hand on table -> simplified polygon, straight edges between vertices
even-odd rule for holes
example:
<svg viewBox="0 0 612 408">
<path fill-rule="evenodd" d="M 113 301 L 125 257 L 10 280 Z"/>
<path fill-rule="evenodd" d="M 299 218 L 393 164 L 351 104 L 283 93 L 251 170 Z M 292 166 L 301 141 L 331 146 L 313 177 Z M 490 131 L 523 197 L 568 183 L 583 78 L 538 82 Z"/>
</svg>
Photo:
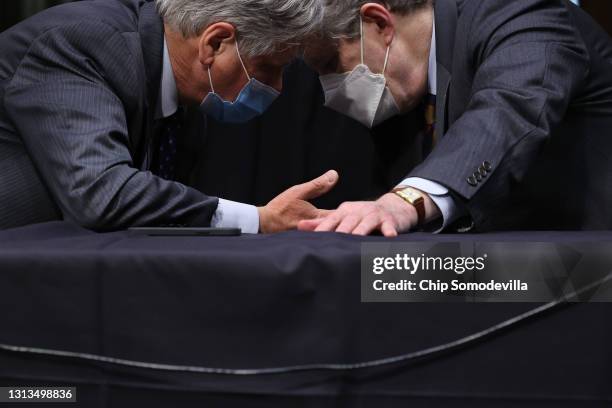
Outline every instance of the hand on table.
<svg viewBox="0 0 612 408">
<path fill-rule="evenodd" d="M 260 232 L 265 233 L 272 233 L 295 229 L 301 220 L 307 220 L 325 217 L 330 211 L 318 209 L 310 203 L 308 201 L 319 197 L 327 193 L 337 184 L 339 177 L 338 173 L 332 170 L 320 177 L 312 181 L 292 187 L 281 194 L 274 199 L 264 207 L 259 207 L 260 225 Z"/>
<path fill-rule="evenodd" d="M 395 237 L 399 234 L 408 232 L 419 225 L 417 209 L 395 194 L 389 193 L 374 202 L 350 202 L 342 204 L 338 209 L 321 218 L 301 221 L 298 226 L 301 231 L 334 232 L 365 236 L 380 231 L 385 237 Z M 430 220 L 440 216 L 439 210 L 428 196 L 426 196 L 426 220 Z"/>
</svg>

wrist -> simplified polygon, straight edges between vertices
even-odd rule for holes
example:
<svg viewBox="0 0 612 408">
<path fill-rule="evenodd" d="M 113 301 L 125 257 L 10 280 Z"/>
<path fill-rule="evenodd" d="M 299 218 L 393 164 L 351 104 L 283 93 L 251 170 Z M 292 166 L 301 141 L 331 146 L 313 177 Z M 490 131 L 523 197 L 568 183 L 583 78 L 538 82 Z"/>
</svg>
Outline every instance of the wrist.
<svg viewBox="0 0 612 408">
<path fill-rule="evenodd" d="M 418 215 L 418 219 L 419 225 L 425 225 L 434 221 L 442 216 L 440 209 L 428 193 L 416 188 L 409 186 L 398 186 L 393 192 L 393 194 L 397 195 L 406 202 L 416 208 Z"/>
<path fill-rule="evenodd" d="M 393 193 L 388 193 L 381 197 L 378 202 L 383 208 L 392 214 L 400 226 L 400 232 L 406 232 L 418 226 L 418 213 L 416 208 L 412 205 Z"/>
<path fill-rule="evenodd" d="M 399 186 L 391 192 L 416 209 L 417 215 L 417 224 L 421 226 L 424 222 L 426 216 L 425 203 L 426 198 L 424 193 L 412 187 L 408 186 Z"/>
<path fill-rule="evenodd" d="M 258 207 L 257 210 L 258 210 L 259 220 L 259 233 L 266 234 L 268 230 L 267 225 L 267 220 L 268 220 L 266 207 Z"/>
</svg>

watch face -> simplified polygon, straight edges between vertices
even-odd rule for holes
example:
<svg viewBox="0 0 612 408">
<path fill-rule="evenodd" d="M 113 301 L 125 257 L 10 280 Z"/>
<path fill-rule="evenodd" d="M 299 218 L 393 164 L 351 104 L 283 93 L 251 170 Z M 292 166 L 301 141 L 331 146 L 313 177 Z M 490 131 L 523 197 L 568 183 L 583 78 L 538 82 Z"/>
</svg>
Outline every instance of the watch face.
<svg viewBox="0 0 612 408">
<path fill-rule="evenodd" d="M 406 196 L 406 197 L 411 203 L 415 204 L 422 200 L 423 198 L 420 194 L 410 188 L 405 189 L 407 190 L 402 191 Z"/>
<path fill-rule="evenodd" d="M 425 199 L 423 195 L 419 191 L 409 187 L 402 190 L 394 192 L 410 204 L 415 207 L 419 219 L 419 223 L 423 222 L 425 215 Z"/>
<path fill-rule="evenodd" d="M 424 200 L 422 196 L 411 189 L 404 189 L 406 190 L 402 190 L 398 193 L 401 195 L 409 202 L 413 205 L 415 205 L 419 204 Z"/>
<path fill-rule="evenodd" d="M 405 193 L 411 200 L 415 201 L 419 199 L 420 197 L 412 191 L 410 190 L 406 190 Z"/>
</svg>

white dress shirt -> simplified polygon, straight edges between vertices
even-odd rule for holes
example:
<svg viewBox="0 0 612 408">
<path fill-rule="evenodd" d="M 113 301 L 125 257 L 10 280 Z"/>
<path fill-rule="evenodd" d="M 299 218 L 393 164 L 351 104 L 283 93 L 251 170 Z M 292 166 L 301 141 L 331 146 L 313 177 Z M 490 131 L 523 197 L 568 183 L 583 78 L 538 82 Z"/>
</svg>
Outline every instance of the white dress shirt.
<svg viewBox="0 0 612 408">
<path fill-rule="evenodd" d="M 435 233 L 440 233 L 451 224 L 461 217 L 462 214 L 455 202 L 448 189 L 438 183 L 425 179 L 413 177 L 405 180 L 400 183 L 401 186 L 408 186 L 427 193 L 440 210 L 442 215 L 441 222 L 435 225 Z M 437 95 L 437 68 L 436 45 L 436 39 L 435 20 L 434 18 L 431 46 L 429 58 L 428 81 L 429 93 L 433 95 Z"/>
<path fill-rule="evenodd" d="M 219 204 L 217 209 L 211 220 L 211 226 L 215 228 L 240 228 L 243 233 L 255 234 L 259 232 L 259 216 L 258 209 L 254 206 L 222 199 L 219 199 Z M 163 119 L 172 116 L 178 109 L 178 93 L 175 79 L 168 51 L 166 39 L 164 39 L 162 78 L 160 86 L 160 96 L 156 114 L 156 119 Z"/>
</svg>

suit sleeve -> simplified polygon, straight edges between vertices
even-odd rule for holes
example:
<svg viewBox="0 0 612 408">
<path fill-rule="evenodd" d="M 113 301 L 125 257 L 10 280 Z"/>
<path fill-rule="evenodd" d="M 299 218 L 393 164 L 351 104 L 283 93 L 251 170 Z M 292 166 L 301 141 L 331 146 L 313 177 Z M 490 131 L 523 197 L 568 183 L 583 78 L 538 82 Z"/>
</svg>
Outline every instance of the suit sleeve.
<svg viewBox="0 0 612 408">
<path fill-rule="evenodd" d="M 471 29 L 465 39 L 470 55 L 470 65 L 462 68 L 474 72 L 470 99 L 466 111 L 453 124 L 426 161 L 410 175 L 434 181 L 446 186 L 465 202 L 476 226 L 486 226 L 500 209 L 508 206 L 514 188 L 522 181 L 541 148 L 564 117 L 571 100 L 588 74 L 589 66 L 588 57 L 583 43 L 570 20 L 568 11 L 560 0 L 524 0 L 520 1 L 489 0 L 470 4 L 476 4 L 466 18 L 471 18 Z M 474 184 L 470 177 L 481 168 L 491 165 L 491 172 L 480 182 Z"/>
<path fill-rule="evenodd" d="M 135 226 L 153 226 L 169 224 L 182 224 L 196 226 L 208 226 L 219 202 L 184 185 L 167 181 L 135 168 L 130 150 L 126 110 L 103 67 L 109 63 L 100 60 L 132 61 L 121 35 L 103 26 L 91 24 L 87 33 L 74 27 L 60 32 L 51 30 L 33 44 L 21 64 L 5 94 L 5 108 L 24 142 L 30 156 L 65 219 L 91 229 L 112 230 Z M 93 35 L 105 39 L 97 44 L 93 56 L 82 52 L 83 44 Z M 138 81 L 133 72 L 125 69 L 123 83 L 130 84 Z"/>
</svg>

